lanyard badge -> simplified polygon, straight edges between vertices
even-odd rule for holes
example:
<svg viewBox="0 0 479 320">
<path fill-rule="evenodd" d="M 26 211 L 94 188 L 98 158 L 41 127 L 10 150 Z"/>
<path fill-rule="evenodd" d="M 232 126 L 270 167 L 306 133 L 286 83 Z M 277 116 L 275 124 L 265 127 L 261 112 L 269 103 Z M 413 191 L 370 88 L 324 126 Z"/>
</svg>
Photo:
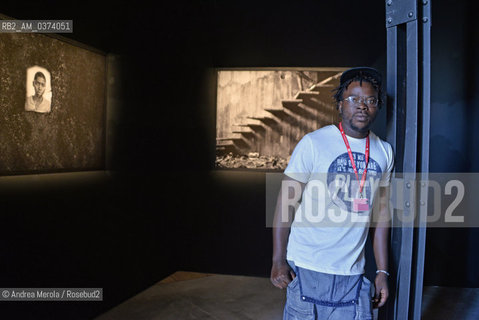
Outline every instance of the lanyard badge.
<svg viewBox="0 0 479 320">
<path fill-rule="evenodd" d="M 365 184 L 367 173 L 367 169 L 369 161 L 369 147 L 370 139 L 369 141 L 369 134 L 366 138 L 366 144 L 365 157 L 366 165 L 364 170 L 360 181 L 359 192 L 359 198 L 353 198 L 353 212 L 369 211 L 369 203 L 368 199 L 363 197 L 363 189 Z M 359 176 L 358 172 L 353 156 L 348 140 L 342 126 L 341 121 L 339 124 L 339 128 L 346 147 L 348 152 L 349 157 L 357 180 L 359 180 Z"/>
</svg>

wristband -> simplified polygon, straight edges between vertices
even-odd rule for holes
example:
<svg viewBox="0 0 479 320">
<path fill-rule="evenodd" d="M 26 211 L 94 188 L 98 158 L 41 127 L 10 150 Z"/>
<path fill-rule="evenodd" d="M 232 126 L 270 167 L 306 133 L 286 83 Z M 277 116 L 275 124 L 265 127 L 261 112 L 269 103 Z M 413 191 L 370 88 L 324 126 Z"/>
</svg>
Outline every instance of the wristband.
<svg viewBox="0 0 479 320">
<path fill-rule="evenodd" d="M 376 274 L 381 273 L 383 273 L 387 275 L 387 276 L 391 276 L 390 275 L 387 271 L 379 269 L 379 270 L 376 271 Z"/>
</svg>

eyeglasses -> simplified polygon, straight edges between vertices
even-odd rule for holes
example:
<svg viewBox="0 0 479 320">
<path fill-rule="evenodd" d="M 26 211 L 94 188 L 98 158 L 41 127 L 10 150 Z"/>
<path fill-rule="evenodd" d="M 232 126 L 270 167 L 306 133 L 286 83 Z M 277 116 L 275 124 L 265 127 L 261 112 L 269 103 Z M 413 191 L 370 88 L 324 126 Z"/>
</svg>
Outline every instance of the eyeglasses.
<svg viewBox="0 0 479 320">
<path fill-rule="evenodd" d="M 353 105 L 357 106 L 364 103 L 367 107 L 369 107 L 376 108 L 378 105 L 378 99 L 374 97 L 366 97 L 354 96 L 350 96 L 342 100 L 344 101 L 345 100 L 352 104 Z"/>
</svg>

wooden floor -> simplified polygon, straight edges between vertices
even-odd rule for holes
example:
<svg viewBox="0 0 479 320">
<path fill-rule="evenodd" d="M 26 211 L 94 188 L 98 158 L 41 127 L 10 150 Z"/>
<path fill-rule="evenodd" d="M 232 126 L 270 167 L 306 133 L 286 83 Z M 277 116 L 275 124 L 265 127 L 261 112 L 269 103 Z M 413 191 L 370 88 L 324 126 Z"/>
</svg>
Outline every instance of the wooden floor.
<svg viewBox="0 0 479 320">
<path fill-rule="evenodd" d="M 282 319 L 282 313 L 285 300 L 285 290 L 281 290 L 274 287 L 267 278 L 210 274 L 203 274 L 179 271 L 166 278 L 144 291 L 95 319 L 100 320 L 177 320 L 190 319 L 261 320 Z"/>
<path fill-rule="evenodd" d="M 213 275 L 213 274 L 200 273 L 194 272 L 177 271 L 171 275 L 164 279 L 159 282 L 160 284 L 167 283 L 171 283 L 179 281 L 183 281 L 201 278 L 206 277 Z"/>
<path fill-rule="evenodd" d="M 285 300 L 285 290 L 280 290 L 272 286 L 268 278 L 225 275 L 178 271 L 104 314 L 96 318 L 96 320 L 152 320 L 225 319 L 230 320 L 240 319 L 269 320 L 282 319 L 282 311 Z M 479 288 L 451 288 L 430 286 L 424 288 L 422 320 L 447 320 L 451 319 L 468 320 L 479 320 Z"/>
</svg>

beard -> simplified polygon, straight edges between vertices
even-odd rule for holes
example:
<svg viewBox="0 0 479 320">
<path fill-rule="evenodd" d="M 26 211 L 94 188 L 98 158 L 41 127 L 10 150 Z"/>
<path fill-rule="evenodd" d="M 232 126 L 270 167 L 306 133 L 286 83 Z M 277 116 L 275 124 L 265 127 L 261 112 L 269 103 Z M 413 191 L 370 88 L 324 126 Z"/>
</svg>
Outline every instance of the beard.
<svg viewBox="0 0 479 320">
<path fill-rule="evenodd" d="M 368 121 L 367 125 L 362 128 L 357 127 L 353 122 L 353 116 L 348 122 L 350 128 L 357 132 L 363 133 L 367 133 L 370 129 L 370 127 L 374 119 L 371 119 L 371 117 L 369 117 L 369 121 Z M 341 111 L 340 114 L 342 121 L 344 121 L 343 113 Z"/>
<path fill-rule="evenodd" d="M 359 132 L 363 133 L 368 132 L 371 125 L 371 121 L 368 122 L 367 125 L 362 128 L 360 128 L 354 125 L 353 123 L 353 119 L 350 119 L 349 122 L 350 128 L 351 128 L 356 131 Z"/>
</svg>

